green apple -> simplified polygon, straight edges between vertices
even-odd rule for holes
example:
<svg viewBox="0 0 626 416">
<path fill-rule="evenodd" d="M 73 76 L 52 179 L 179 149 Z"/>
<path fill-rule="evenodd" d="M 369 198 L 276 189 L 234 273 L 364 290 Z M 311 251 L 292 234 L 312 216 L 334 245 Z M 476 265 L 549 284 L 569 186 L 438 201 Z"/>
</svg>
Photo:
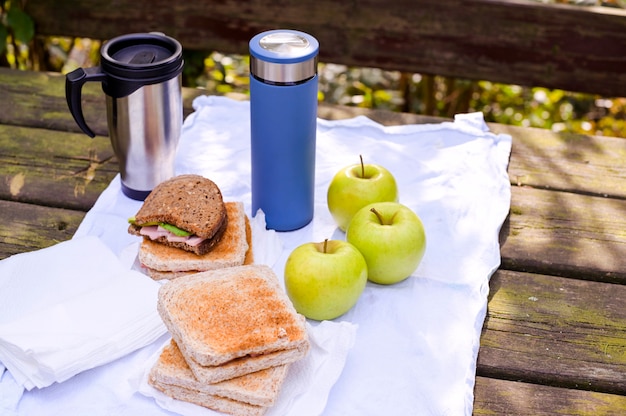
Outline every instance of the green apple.
<svg viewBox="0 0 626 416">
<path fill-rule="evenodd" d="M 336 318 L 342 315 L 352 308 L 356 303 L 364 289 L 367 282 L 367 268 L 365 260 L 360 252 L 353 246 L 345 241 L 339 240 L 326 240 L 320 243 L 308 243 L 298 246 L 290 253 L 285 266 L 284 277 L 286 291 L 296 310 L 307 318 L 318 320 L 328 320 Z"/>
<path fill-rule="evenodd" d="M 352 219 L 347 229 L 346 240 L 357 248 L 362 254 L 366 261 L 368 270 L 368 279 L 374 283 L 385 284 L 393 284 L 406 279 L 416 270 L 423 257 L 426 247 L 426 237 L 423 225 L 418 215 L 406 206 L 395 202 L 382 202 L 368 205 L 357 212 Z"/>
<path fill-rule="evenodd" d="M 386 201 L 398 202 L 398 190 L 395 178 L 388 170 L 381 166 L 373 164 L 364 164 L 361 156 L 361 163 L 342 168 L 331 180 L 327 193 L 327 201 L 329 210 L 339 228 L 345 231 L 353 215 L 361 208 L 371 203 Z"/>
</svg>

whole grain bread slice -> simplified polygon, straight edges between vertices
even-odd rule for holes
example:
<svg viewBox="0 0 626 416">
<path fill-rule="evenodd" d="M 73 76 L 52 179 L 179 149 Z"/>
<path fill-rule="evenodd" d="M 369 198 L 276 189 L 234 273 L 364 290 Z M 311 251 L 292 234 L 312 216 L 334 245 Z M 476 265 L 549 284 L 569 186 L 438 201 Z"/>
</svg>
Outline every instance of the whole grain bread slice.
<svg viewBox="0 0 626 416">
<path fill-rule="evenodd" d="M 243 356 L 264 354 L 287 349 L 304 348 L 309 343 L 304 317 L 297 313 L 290 300 L 280 286 L 276 275 L 269 266 L 253 264 L 203 272 L 169 281 L 159 289 L 157 308 L 165 324 L 185 357 L 190 357 L 201 366 L 216 366 Z"/>
<path fill-rule="evenodd" d="M 135 223 L 129 225 L 128 233 L 141 236 L 141 225 L 161 222 L 173 225 L 206 240 L 196 246 L 191 246 L 183 242 L 169 242 L 164 236 L 153 241 L 199 254 L 207 253 L 220 239 L 225 229 L 227 221 L 227 216 L 221 192 L 217 185 L 209 179 L 199 175 L 187 174 L 174 177 L 157 185 L 148 196 L 135 216 Z"/>
<path fill-rule="evenodd" d="M 281 365 L 216 383 L 205 383 L 195 377 L 173 339 L 162 351 L 157 361 L 150 371 L 149 379 L 165 385 L 172 385 L 254 405 L 268 407 L 273 405 L 277 398 L 288 371 L 288 365 Z"/>
<path fill-rule="evenodd" d="M 251 232 L 249 222 L 242 202 L 226 202 L 225 206 L 228 220 L 226 228 L 220 241 L 207 253 L 199 255 L 168 246 L 146 239 L 142 241 L 139 249 L 138 256 L 140 262 L 150 276 L 155 280 L 176 278 L 188 274 L 228 267 L 239 266 L 247 262 L 252 263 L 251 242 Z"/>
</svg>

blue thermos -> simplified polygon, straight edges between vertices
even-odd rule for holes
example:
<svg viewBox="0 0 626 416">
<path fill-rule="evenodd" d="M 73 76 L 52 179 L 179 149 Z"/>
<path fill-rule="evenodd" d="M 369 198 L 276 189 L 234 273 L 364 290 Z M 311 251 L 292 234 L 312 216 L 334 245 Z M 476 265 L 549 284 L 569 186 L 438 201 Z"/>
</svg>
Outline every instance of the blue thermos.
<svg viewBox="0 0 626 416">
<path fill-rule="evenodd" d="M 251 172 L 252 216 L 256 215 L 260 208 L 265 215 L 267 228 L 282 231 L 295 230 L 308 224 L 313 219 L 315 168 L 316 133 L 318 81 L 317 66 L 319 43 L 314 37 L 302 32 L 291 30 L 273 30 L 258 34 L 250 40 L 250 104 L 251 126 Z"/>
</svg>

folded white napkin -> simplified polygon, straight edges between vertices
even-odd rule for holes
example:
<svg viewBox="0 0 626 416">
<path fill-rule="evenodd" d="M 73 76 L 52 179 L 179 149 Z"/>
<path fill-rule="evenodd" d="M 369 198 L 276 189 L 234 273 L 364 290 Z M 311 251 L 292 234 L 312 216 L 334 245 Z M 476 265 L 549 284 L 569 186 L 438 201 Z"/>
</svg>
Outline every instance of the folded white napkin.
<svg viewBox="0 0 626 416">
<path fill-rule="evenodd" d="M 317 416 L 323 412 L 329 393 L 342 371 L 349 351 L 353 345 L 357 329 L 356 325 L 346 322 L 334 322 L 326 321 L 314 325 L 307 323 L 311 346 L 309 353 L 305 358 L 291 365 L 288 374 L 275 405 L 268 410 L 267 416 L 282 416 L 287 415 L 310 416 Z M 147 397 L 153 397 L 158 404 L 163 408 L 185 416 L 209 416 L 222 414 L 190 403 L 172 399 L 147 383 L 147 379 L 149 371 L 152 365 L 158 358 L 162 348 L 150 358 L 144 370 L 138 390 Z M 168 339 L 165 345 L 170 344 Z"/>
<path fill-rule="evenodd" d="M 61 243 L 45 249 L 13 256 L 0 263 L 0 360 L 19 384 L 28 389 L 45 387 L 57 382 L 62 382 L 83 371 L 112 361 L 154 341 L 166 331 L 156 309 L 157 292 L 159 285 L 142 274 L 124 268 L 116 256 L 97 237 L 85 237 Z"/>
</svg>

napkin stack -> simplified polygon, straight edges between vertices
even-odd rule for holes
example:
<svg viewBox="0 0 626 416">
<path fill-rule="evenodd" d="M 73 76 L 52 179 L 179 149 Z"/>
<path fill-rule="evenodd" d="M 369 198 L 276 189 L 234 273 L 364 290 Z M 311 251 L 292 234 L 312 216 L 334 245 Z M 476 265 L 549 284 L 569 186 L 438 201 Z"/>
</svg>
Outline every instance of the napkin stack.
<svg viewBox="0 0 626 416">
<path fill-rule="evenodd" d="M 154 341 L 167 331 L 156 310 L 156 302 L 159 285 L 141 273 L 125 268 L 114 254 L 97 237 L 83 237 L 64 242 L 42 250 L 16 255 L 0 263 L 0 362 L 7 368 L 18 383 L 28 390 L 45 387 L 57 382 L 62 382 L 81 372 L 115 360 Z"/>
</svg>

